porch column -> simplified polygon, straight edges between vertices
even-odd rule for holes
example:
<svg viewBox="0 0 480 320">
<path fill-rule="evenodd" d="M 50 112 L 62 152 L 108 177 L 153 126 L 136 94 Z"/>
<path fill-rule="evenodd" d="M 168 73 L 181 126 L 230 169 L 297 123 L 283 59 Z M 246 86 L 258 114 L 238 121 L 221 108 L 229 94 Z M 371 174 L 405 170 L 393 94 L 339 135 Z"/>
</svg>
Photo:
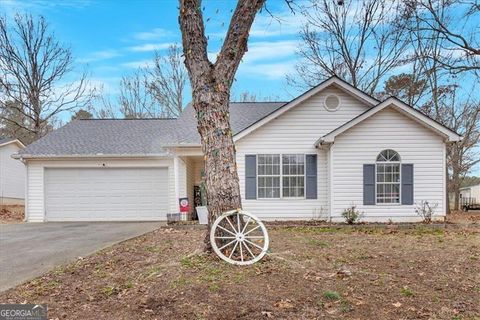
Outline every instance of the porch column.
<svg viewBox="0 0 480 320">
<path fill-rule="evenodd" d="M 175 156 L 173 160 L 174 180 L 174 190 L 175 200 L 174 198 L 175 204 L 176 212 L 180 212 L 180 210 L 178 200 L 180 196 L 180 187 L 179 189 L 180 183 L 179 181 L 180 177 L 180 172 L 179 174 L 180 168 L 180 160 L 178 156 Z"/>
</svg>

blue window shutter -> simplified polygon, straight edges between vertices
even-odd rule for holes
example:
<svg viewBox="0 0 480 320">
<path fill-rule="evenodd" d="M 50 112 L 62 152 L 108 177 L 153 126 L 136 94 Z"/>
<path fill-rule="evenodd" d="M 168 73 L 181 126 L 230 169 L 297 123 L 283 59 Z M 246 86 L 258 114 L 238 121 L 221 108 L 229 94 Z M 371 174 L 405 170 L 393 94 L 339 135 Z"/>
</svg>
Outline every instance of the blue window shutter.
<svg viewBox="0 0 480 320">
<path fill-rule="evenodd" d="M 245 155 L 245 199 L 256 199 L 257 193 L 257 166 L 256 155 Z"/>
<path fill-rule="evenodd" d="M 376 200 L 375 198 L 376 194 L 375 185 L 375 164 L 364 164 L 363 167 L 363 204 L 366 205 L 374 205 L 376 204 Z"/>
<path fill-rule="evenodd" d="M 401 188 L 401 204 L 406 205 L 413 205 L 414 199 L 414 164 L 402 164 L 401 169 L 401 179 L 402 183 Z"/>
<path fill-rule="evenodd" d="M 307 154 L 306 157 L 306 168 L 305 170 L 306 174 L 305 193 L 306 199 L 317 199 L 317 155 L 315 154 Z"/>
</svg>

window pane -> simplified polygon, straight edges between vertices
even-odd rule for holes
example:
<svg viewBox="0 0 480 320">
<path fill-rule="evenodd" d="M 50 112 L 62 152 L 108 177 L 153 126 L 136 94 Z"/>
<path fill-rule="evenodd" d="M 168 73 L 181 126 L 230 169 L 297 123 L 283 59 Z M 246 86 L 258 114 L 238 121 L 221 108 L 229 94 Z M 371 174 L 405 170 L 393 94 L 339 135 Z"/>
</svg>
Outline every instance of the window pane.
<svg viewBox="0 0 480 320">
<path fill-rule="evenodd" d="M 400 157 L 398 153 L 396 151 L 389 149 L 385 150 L 383 150 L 377 157 L 377 161 L 379 162 L 390 161 L 394 162 L 398 162 L 400 161 Z"/>
<path fill-rule="evenodd" d="M 278 177 L 273 177 L 272 180 L 272 186 L 278 188 L 280 187 L 280 178 Z"/>
<path fill-rule="evenodd" d="M 298 195 L 296 196 L 300 197 L 304 197 L 304 189 L 305 188 L 301 187 L 297 189 L 298 191 Z"/>
<path fill-rule="evenodd" d="M 258 175 L 264 175 L 265 173 L 265 167 L 262 165 L 258 165 Z"/>
<path fill-rule="evenodd" d="M 281 174 L 280 173 L 280 166 L 279 164 L 275 164 L 273 167 L 272 174 L 277 175 Z"/>
<path fill-rule="evenodd" d="M 284 188 L 288 188 L 290 185 L 289 181 L 290 183 L 290 181 L 288 177 L 283 177 L 282 181 L 283 185 Z"/>
<path fill-rule="evenodd" d="M 290 169 L 289 165 L 284 163 L 283 166 L 283 174 L 286 175 L 290 174 Z"/>
<path fill-rule="evenodd" d="M 261 198 L 265 198 L 265 189 L 263 188 L 259 188 L 258 191 L 258 197 Z"/>
<path fill-rule="evenodd" d="M 260 188 L 265 187 L 265 178 L 261 177 L 259 177 L 258 180 L 258 187 Z"/>
<path fill-rule="evenodd" d="M 377 182 L 384 182 L 384 175 L 380 173 L 377 173 Z"/>
</svg>

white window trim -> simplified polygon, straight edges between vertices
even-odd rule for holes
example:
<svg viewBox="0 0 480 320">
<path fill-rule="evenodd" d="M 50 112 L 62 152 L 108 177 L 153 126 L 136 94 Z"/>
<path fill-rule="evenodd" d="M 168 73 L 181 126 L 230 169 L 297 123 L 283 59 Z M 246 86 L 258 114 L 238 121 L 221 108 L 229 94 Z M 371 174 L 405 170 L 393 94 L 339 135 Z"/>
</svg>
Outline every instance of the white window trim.
<svg viewBox="0 0 480 320">
<path fill-rule="evenodd" d="M 402 205 L 402 170 L 401 161 L 376 161 L 375 164 L 375 204 L 379 206 L 397 206 Z M 398 183 L 399 185 L 399 202 L 397 203 L 394 202 L 386 203 L 385 202 L 381 203 L 378 202 L 377 191 L 377 184 L 394 184 L 392 183 L 378 183 L 377 178 L 377 172 L 378 164 L 398 164 L 399 166 L 399 171 L 400 179 Z"/>
<path fill-rule="evenodd" d="M 306 199 L 306 153 L 263 153 L 259 154 L 256 154 L 256 200 L 277 200 L 281 199 L 292 200 L 301 200 Z M 259 176 L 258 169 L 258 157 L 261 155 L 279 155 L 280 159 L 280 175 L 260 175 L 263 177 L 280 177 L 280 197 L 276 198 L 264 198 L 258 196 L 259 185 L 258 180 Z M 283 155 L 303 155 L 304 159 L 304 172 L 303 176 L 304 180 L 304 197 L 284 197 L 283 194 Z M 293 176 L 297 177 L 301 175 L 285 175 L 286 177 Z"/>
</svg>

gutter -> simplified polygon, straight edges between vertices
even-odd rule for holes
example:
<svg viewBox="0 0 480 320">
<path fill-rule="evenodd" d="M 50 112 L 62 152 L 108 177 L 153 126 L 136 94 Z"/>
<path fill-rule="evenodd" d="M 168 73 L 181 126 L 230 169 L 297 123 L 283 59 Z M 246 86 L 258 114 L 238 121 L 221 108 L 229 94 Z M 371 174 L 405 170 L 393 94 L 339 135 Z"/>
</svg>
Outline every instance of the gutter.
<svg viewBox="0 0 480 320">
<path fill-rule="evenodd" d="M 165 157 L 169 157 L 172 155 L 167 153 L 153 154 L 106 154 L 100 153 L 98 154 L 79 154 L 57 155 L 52 155 L 44 154 L 46 155 L 23 154 L 13 154 L 11 157 L 19 160 L 23 162 L 28 159 L 60 159 L 64 158 L 68 159 L 75 158 L 148 158 Z"/>
</svg>

